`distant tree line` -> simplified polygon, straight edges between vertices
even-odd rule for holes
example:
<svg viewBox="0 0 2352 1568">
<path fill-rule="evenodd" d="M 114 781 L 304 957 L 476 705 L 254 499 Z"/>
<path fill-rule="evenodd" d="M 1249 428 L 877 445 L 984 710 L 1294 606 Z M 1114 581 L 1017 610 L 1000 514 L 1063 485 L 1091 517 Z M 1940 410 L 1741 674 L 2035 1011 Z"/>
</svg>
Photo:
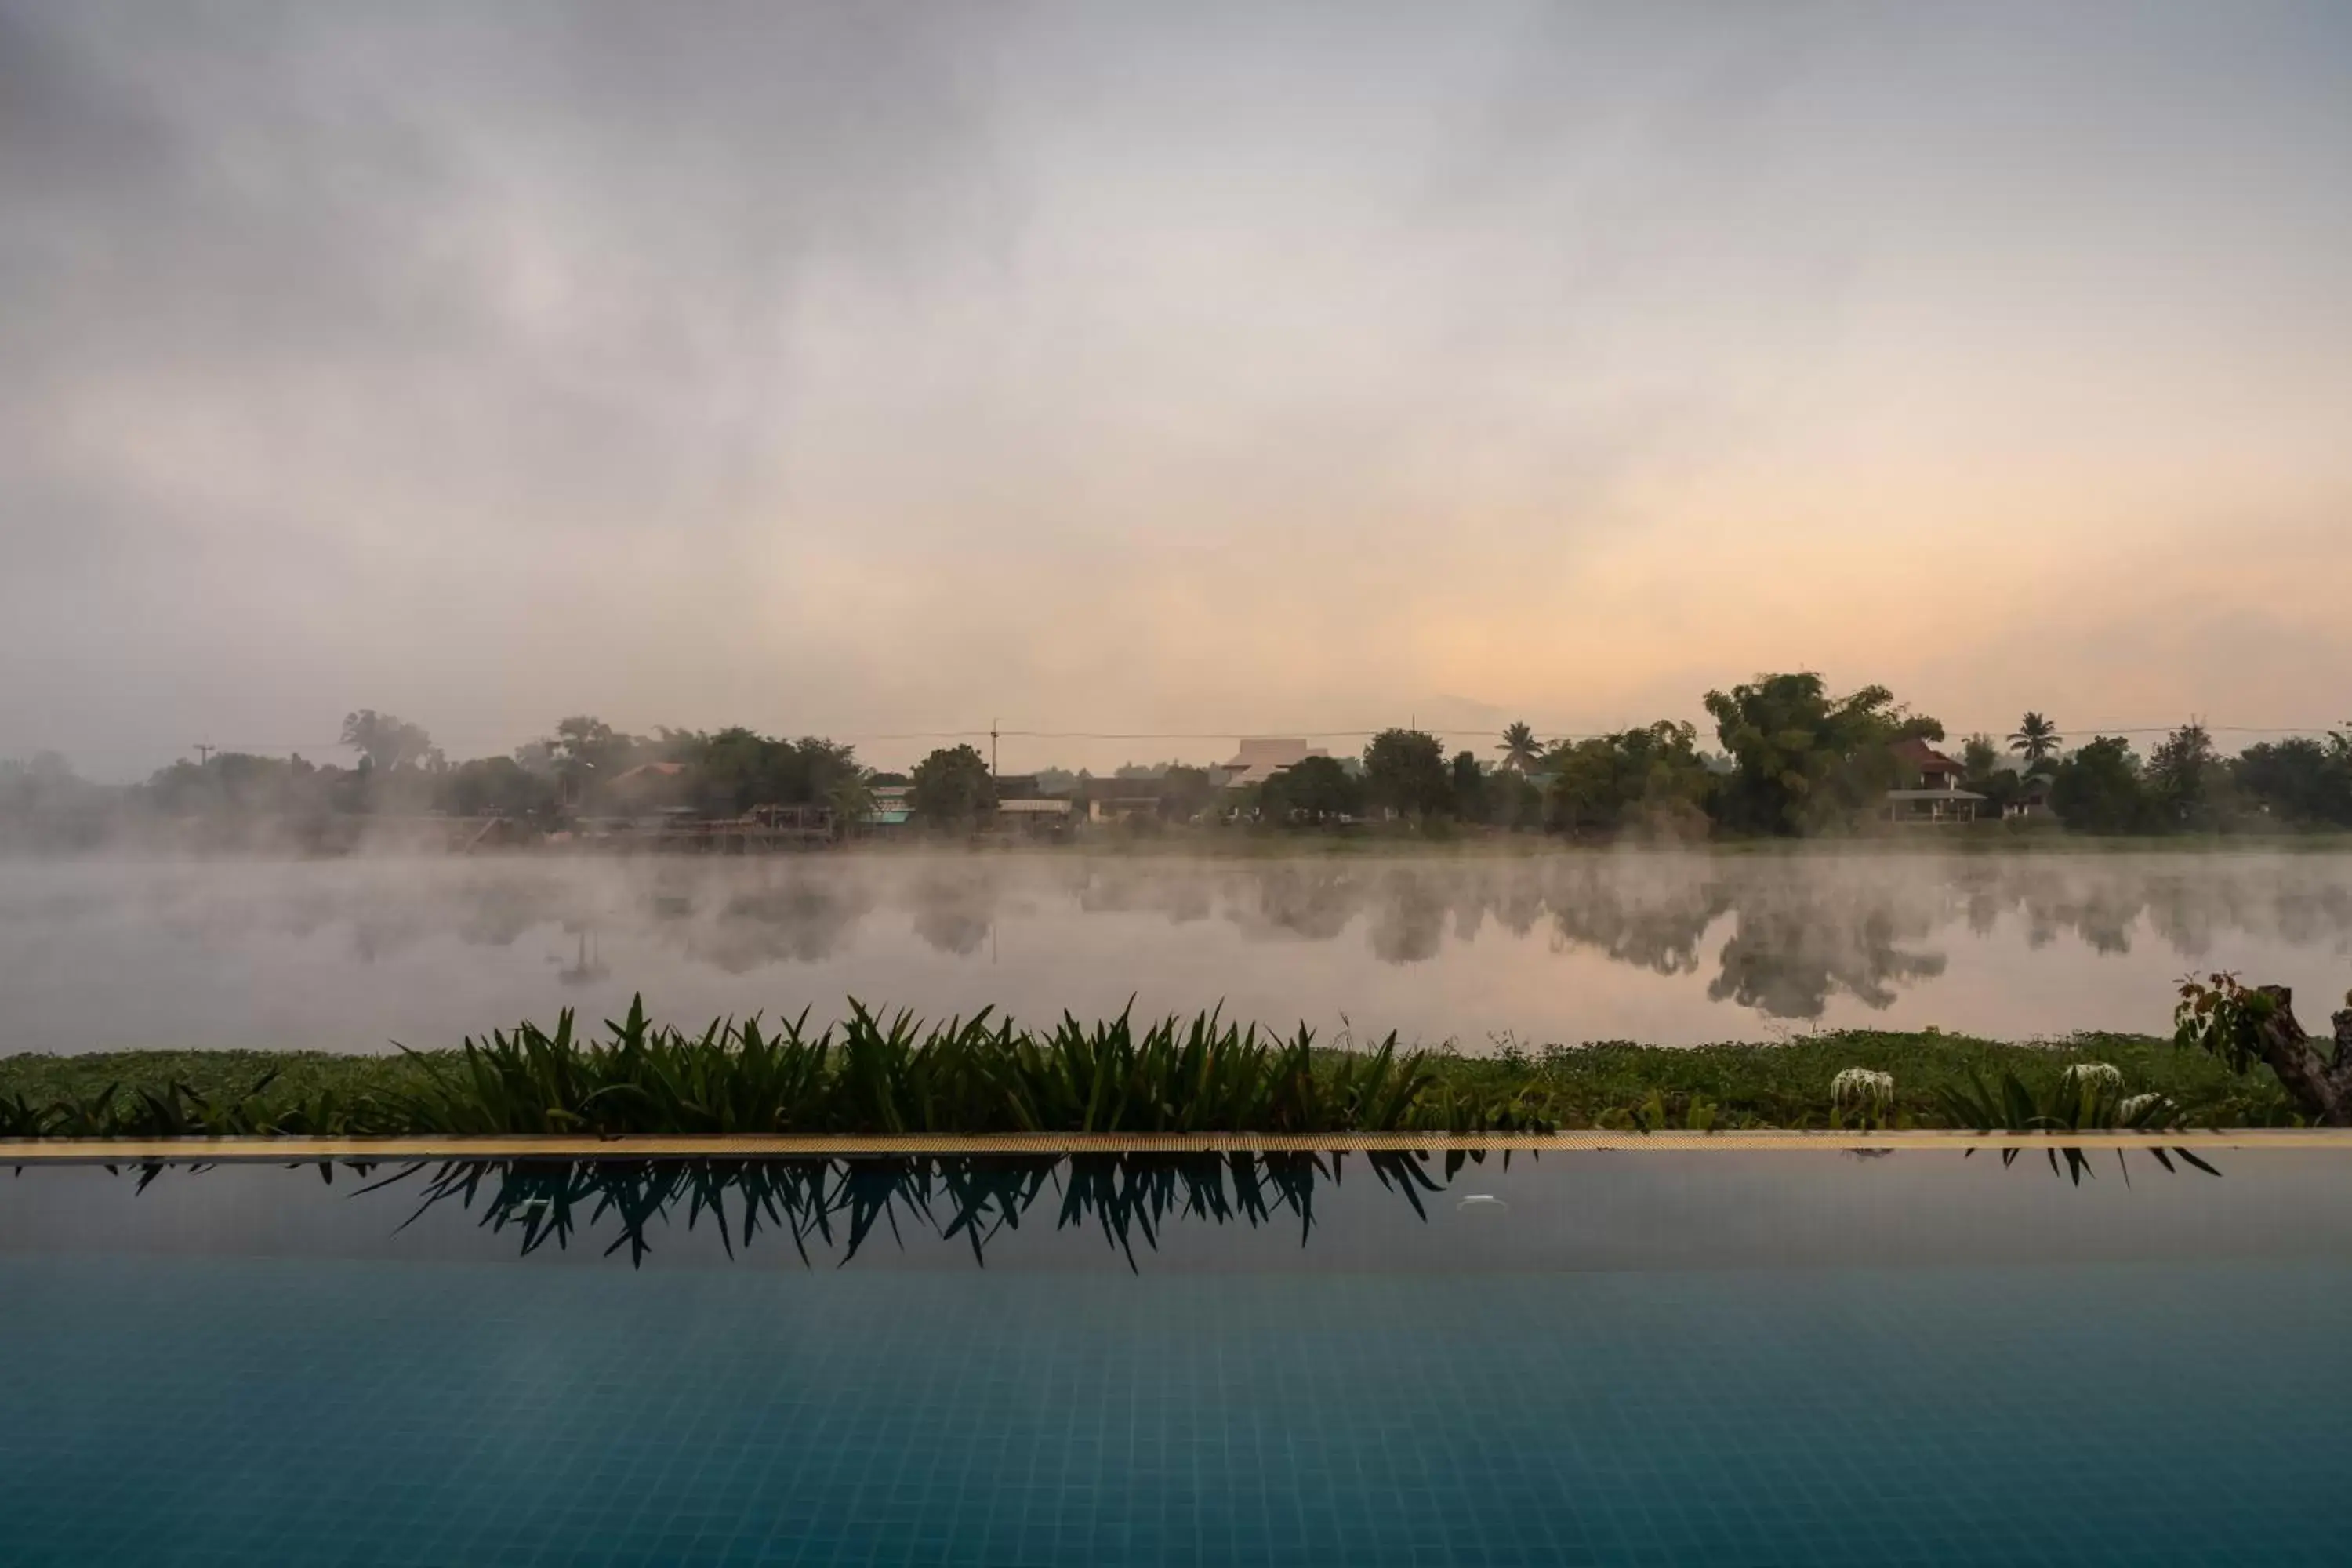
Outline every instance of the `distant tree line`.
<svg viewBox="0 0 2352 1568">
<path fill-rule="evenodd" d="M 1944 742 L 1944 725 L 1901 705 L 1884 686 L 1833 695 L 1816 673 L 1769 674 L 1703 698 L 1719 751 L 1702 750 L 1697 726 L 1669 720 L 1603 735 L 1544 742 L 1523 721 L 1502 731 L 1491 763 L 1465 750 L 1448 762 L 1436 737 L 1407 729 L 1376 735 L 1359 760 L 1309 759 L 1277 775 L 1235 809 L 1259 822 L 1303 828 L 1370 819 L 1555 832 L 1582 838 L 1801 836 L 1846 830 L 1882 815 L 1888 790 L 1907 785 L 1899 742 Z M 2075 831 L 2109 836 L 2352 827 L 2352 731 L 2257 743 L 2224 758 L 2201 723 L 2181 725 L 2140 758 L 2126 737 L 2097 736 L 2070 750 L 2053 719 L 2029 710 L 2004 741 L 1971 734 L 1958 747 L 1959 787 L 1982 798 L 1983 816 L 2061 823 Z"/>
<path fill-rule="evenodd" d="M 327 845 L 350 837 L 350 825 L 375 817 L 502 817 L 548 827 L 570 818 L 670 807 L 714 816 L 735 816 L 760 805 L 829 805 L 843 821 L 857 818 L 870 807 L 870 774 L 849 746 L 820 738 L 782 739 L 738 727 L 709 732 L 664 727 L 651 735 L 626 734 L 592 715 L 567 716 L 548 735 L 506 754 L 451 763 L 424 728 L 387 712 L 362 709 L 346 716 L 340 735 L 350 763 L 224 751 L 163 767 L 142 784 L 117 790 L 79 779 L 59 756 L 45 752 L 27 763 L 0 762 L 0 842 L 81 847 L 157 819 L 213 830 L 204 842 L 242 842 L 262 829 L 299 845 Z"/>
<path fill-rule="evenodd" d="M 1413 728 L 1381 731 L 1355 757 L 1309 756 L 1247 790 L 1226 789 L 1210 770 L 1176 763 L 1124 766 L 1110 782 L 1150 790 L 1156 822 L 1306 831 L 1378 823 L 1425 833 L 1471 829 L 1556 833 L 1581 839 L 1798 836 L 1845 831 L 1881 814 L 1887 790 L 1905 784 L 1901 742 L 1944 742 L 1943 725 L 1902 705 L 1881 685 L 1834 695 L 1816 673 L 1768 674 L 1704 697 L 1717 749 L 1703 749 L 1697 725 L 1666 720 L 1609 734 L 1544 741 L 1525 722 L 1507 726 L 1485 757 Z M 730 817 L 766 805 L 826 805 L 844 825 L 866 817 L 878 786 L 903 783 L 915 824 L 946 833 L 971 832 L 992 816 L 1003 783 L 971 745 L 936 749 L 904 777 L 871 773 L 850 746 L 817 737 L 777 738 L 745 728 L 626 734 L 594 716 L 572 715 L 510 754 L 451 763 L 421 725 L 364 708 L 346 715 L 340 736 L 348 763 L 225 752 L 175 763 L 123 790 L 89 783 L 54 753 L 0 764 L 0 844 L 92 845 L 128 823 L 159 818 L 222 827 L 263 821 L 299 841 L 331 841 L 341 823 L 384 816 L 501 817 L 551 826 L 573 818 L 663 808 Z M 2006 738 L 1970 734 L 1957 747 L 1962 784 L 1994 817 L 2016 806 L 2081 833 L 2119 835 L 2352 827 L 2352 730 L 2260 742 L 2224 757 L 2202 723 L 2183 724 L 2140 756 L 2126 737 L 2096 735 L 2071 747 L 2053 719 L 2029 711 Z M 1085 797 L 1103 781 L 1050 769 L 1030 787 Z"/>
</svg>

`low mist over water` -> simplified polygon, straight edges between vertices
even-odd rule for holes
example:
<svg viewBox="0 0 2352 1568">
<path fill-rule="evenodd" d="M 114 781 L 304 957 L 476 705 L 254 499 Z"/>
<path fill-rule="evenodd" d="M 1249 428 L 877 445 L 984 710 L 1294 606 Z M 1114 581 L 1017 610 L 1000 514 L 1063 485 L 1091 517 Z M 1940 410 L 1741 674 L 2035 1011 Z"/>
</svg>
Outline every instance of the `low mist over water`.
<svg viewBox="0 0 2352 1568">
<path fill-rule="evenodd" d="M 1235 1017 L 1492 1049 L 1499 1044 L 1620 1038 L 1685 1044 L 1832 1026 L 1936 1026 L 2008 1037 L 2166 1026 L 2170 983 L 2189 969 L 2233 968 L 2331 1003 L 2352 981 L 2352 854 L 1937 854 L 1648 852 L 1500 858 L 1367 856 L 1250 861 L 1045 854 L 832 856 L 746 861 L 518 858 L 11 862 L 0 882 L 0 1052 L 255 1046 L 362 1051 L 451 1044 L 464 1034 L 572 1006 L 594 1018 L 622 1010 L 636 990 L 663 1018 L 698 1024 L 718 1014 L 839 1013 L 846 996 L 938 1016 L 992 1005 L 1034 1021 L 1055 1016 L 1223 1007 Z"/>
</svg>

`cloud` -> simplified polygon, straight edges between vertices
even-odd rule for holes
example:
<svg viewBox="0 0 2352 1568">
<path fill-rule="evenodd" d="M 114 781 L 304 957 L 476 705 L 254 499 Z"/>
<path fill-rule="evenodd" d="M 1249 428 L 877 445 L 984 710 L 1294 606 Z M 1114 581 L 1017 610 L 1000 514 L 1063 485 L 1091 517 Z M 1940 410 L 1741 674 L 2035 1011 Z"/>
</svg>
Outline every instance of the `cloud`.
<svg viewBox="0 0 2352 1568">
<path fill-rule="evenodd" d="M 2210 25 L 2195 7 L 1855 15 L 1843 7 L 1207 6 L 223 5 L 0 4 L 0 755 L 53 745 L 103 771 L 140 772 L 192 740 L 320 746 L 353 705 L 408 712 L 458 751 L 500 749 L 583 708 L 616 721 L 859 732 L 931 728 L 1325 729 L 1394 721 L 1440 694 L 1570 729 L 1630 722 L 1768 665 L 1891 680 L 1938 712 L 2007 711 L 2046 680 L 2094 705 L 2207 690 L 2193 645 L 2154 638 L 2146 665 L 2018 669 L 2011 650 L 2164 614 L 2198 584 L 2196 541 L 2224 533 L 2308 579 L 2351 563 L 2326 526 L 2352 496 L 2346 320 L 2334 302 L 2352 239 L 2332 178 L 2352 142 L 2341 26 L 2285 6 Z M 2235 647 L 2301 635 L 2270 584 L 2208 584 Z M 2184 121 L 2191 94 L 2230 112 Z"/>
</svg>

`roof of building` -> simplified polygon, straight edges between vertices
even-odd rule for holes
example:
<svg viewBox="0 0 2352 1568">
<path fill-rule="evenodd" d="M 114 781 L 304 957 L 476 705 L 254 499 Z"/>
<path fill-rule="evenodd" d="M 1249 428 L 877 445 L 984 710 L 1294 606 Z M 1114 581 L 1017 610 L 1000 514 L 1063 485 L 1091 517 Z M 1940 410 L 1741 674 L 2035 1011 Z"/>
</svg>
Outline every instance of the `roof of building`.
<svg viewBox="0 0 2352 1568">
<path fill-rule="evenodd" d="M 1070 802 L 1063 799 L 1013 799 L 998 801 L 996 808 L 1002 814 L 1026 815 L 1066 815 L 1071 809 Z"/>
<path fill-rule="evenodd" d="M 1896 760 L 1906 767 L 1923 773 L 1963 773 L 1965 770 L 1962 764 L 1937 750 L 1924 740 L 1916 737 L 1907 737 L 1891 743 L 1890 751 Z"/>
<path fill-rule="evenodd" d="M 1225 781 L 1227 788 L 1241 788 L 1260 784 L 1284 770 L 1307 758 L 1329 755 L 1324 748 L 1308 746 L 1303 738 L 1244 738 L 1238 742 L 1238 752 L 1223 766 L 1232 772 Z"/>
<path fill-rule="evenodd" d="M 1937 788 L 1934 789 L 1898 789 L 1886 791 L 1885 798 L 1891 801 L 1982 801 L 1989 797 L 1968 790 Z"/>
<path fill-rule="evenodd" d="M 1328 754 L 1320 748 L 1310 748 L 1303 738 L 1256 737 L 1240 739 L 1236 755 L 1223 765 L 1228 768 L 1245 769 L 1263 765 L 1286 766 L 1309 756 Z"/>
<path fill-rule="evenodd" d="M 630 768 L 616 775 L 612 782 L 619 784 L 647 777 L 677 777 L 689 771 L 687 763 L 665 761 L 642 763 Z"/>
</svg>

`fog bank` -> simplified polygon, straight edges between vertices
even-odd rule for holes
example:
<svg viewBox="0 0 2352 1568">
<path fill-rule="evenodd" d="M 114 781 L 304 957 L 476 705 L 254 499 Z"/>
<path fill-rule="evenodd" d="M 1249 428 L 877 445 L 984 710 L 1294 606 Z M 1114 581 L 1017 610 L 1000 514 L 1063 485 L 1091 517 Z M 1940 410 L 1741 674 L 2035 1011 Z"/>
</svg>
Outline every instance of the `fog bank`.
<svg viewBox="0 0 2352 1568">
<path fill-rule="evenodd" d="M 1499 859 L 1373 856 L 1252 861 L 1020 854 L 799 858 L 756 861 L 365 858 L 322 861 L 141 862 L 105 858 L 8 864 L 0 890 L 0 1051 L 182 1047 L 302 1047 L 360 1051 L 451 1044 L 462 1035 L 574 1006 L 591 1019 L 618 1014 L 638 990 L 662 1017 L 698 1026 L 720 1014 L 837 1016 L 847 995 L 937 1016 L 992 1006 L 1029 1020 L 1197 1008 L 1359 1040 L 1386 1032 L 1473 1051 L 1603 1037 L 1685 1044 L 1834 1026 L 1937 1026 L 2021 1039 L 2086 1028 L 2163 1029 L 2174 980 L 2189 969 L 2232 968 L 2330 1001 L 2352 983 L 2352 856 L 2338 854 L 1752 854 L 1658 851 Z"/>
</svg>

